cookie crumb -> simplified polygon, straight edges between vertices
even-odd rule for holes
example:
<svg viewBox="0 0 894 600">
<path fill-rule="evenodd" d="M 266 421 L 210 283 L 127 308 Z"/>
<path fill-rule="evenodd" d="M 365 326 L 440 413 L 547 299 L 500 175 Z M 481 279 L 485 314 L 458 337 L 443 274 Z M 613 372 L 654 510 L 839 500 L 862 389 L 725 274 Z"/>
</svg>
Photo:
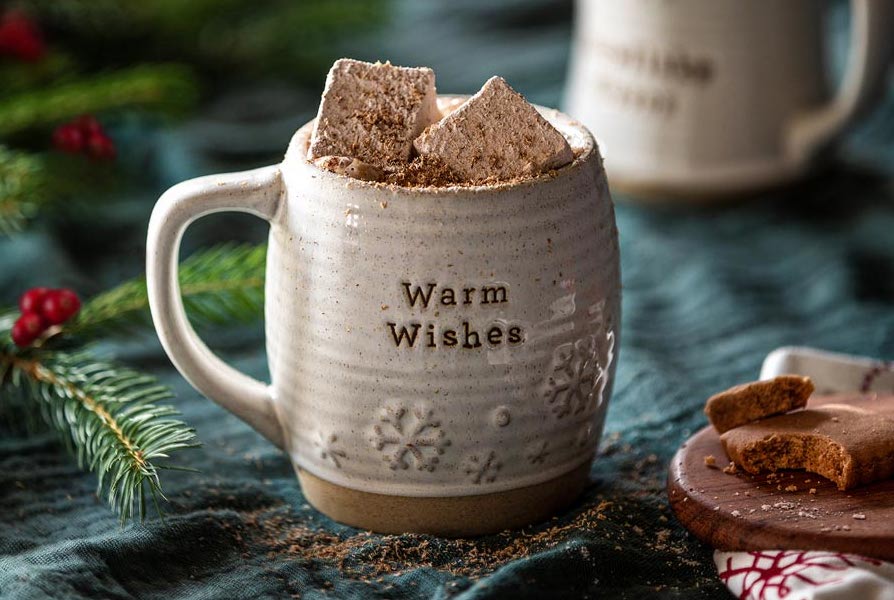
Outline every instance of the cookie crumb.
<svg viewBox="0 0 894 600">
<path fill-rule="evenodd" d="M 735 463 L 731 461 L 727 466 L 723 468 L 723 472 L 727 474 L 732 475 L 736 474 L 738 471 Z"/>
<path fill-rule="evenodd" d="M 798 490 L 798 487 L 795 485 L 788 485 L 787 487 L 786 485 L 785 491 L 790 492 L 794 492 Z"/>
<path fill-rule="evenodd" d="M 704 458 L 704 462 L 705 466 L 712 468 L 716 468 L 716 458 L 712 455 L 706 455 Z"/>
<path fill-rule="evenodd" d="M 864 520 L 866 519 L 866 515 L 862 513 L 856 513 L 852 515 L 852 518 L 856 520 Z"/>
</svg>

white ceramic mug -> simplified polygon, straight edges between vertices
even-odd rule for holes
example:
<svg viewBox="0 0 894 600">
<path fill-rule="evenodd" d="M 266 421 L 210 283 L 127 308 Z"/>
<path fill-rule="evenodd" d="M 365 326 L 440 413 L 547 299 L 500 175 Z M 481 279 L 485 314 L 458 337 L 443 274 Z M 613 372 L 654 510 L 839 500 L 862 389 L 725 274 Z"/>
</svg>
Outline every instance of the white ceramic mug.
<svg viewBox="0 0 894 600">
<path fill-rule="evenodd" d="M 828 2 L 821 0 L 578 0 L 574 43 L 567 95 L 567 111 L 595 131 L 612 185 L 649 195 L 719 196 L 782 184 L 805 174 L 819 152 L 848 126 L 882 89 L 894 38 L 894 0 L 852 0 L 850 46 L 846 74 L 836 93 L 829 92 L 824 56 L 823 14 Z"/>
<path fill-rule="evenodd" d="M 181 183 L 161 196 L 149 226 L 147 268 L 149 298 L 157 333 L 174 364 L 197 389 L 236 414 L 289 453 L 310 502 L 337 520 L 381 531 L 424 531 L 453 535 L 483 533 L 545 517 L 578 494 L 586 482 L 603 423 L 618 351 L 619 303 L 619 257 L 613 209 L 598 150 L 586 129 L 559 112 L 542 109 L 544 115 L 582 151 L 574 163 L 552 175 L 518 183 L 484 187 L 416 189 L 379 185 L 333 174 L 305 161 L 310 125 L 297 132 L 282 164 L 236 174 L 215 175 Z M 270 222 L 266 286 L 266 335 L 271 384 L 256 381 L 226 365 L 203 344 L 187 321 L 179 291 L 177 265 L 181 236 L 196 218 L 219 211 L 249 212 Z"/>
</svg>

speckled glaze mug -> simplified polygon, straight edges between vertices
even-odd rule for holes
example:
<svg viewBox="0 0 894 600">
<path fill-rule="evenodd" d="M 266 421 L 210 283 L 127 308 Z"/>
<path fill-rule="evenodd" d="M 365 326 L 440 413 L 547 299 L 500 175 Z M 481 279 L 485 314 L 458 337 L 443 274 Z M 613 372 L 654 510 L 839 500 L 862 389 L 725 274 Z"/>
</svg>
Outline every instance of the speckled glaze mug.
<svg viewBox="0 0 894 600">
<path fill-rule="evenodd" d="M 557 111 L 540 110 L 580 151 L 574 163 L 554 173 L 524 182 L 482 187 L 400 188 L 355 180 L 324 171 L 305 160 L 310 125 L 297 131 L 282 164 L 241 173 L 203 177 L 176 185 L 159 199 L 149 226 L 147 268 L 149 297 L 156 330 L 171 360 L 196 389 L 238 415 L 290 455 L 309 503 L 338 521 L 382 532 L 420 531 L 444 535 L 477 535 L 544 519 L 574 499 L 584 487 L 602 428 L 617 358 L 620 295 L 618 246 L 613 207 L 598 150 L 588 130 Z M 245 211 L 270 222 L 265 309 L 270 385 L 248 377 L 222 362 L 199 339 L 186 318 L 178 284 L 178 252 L 183 231 L 196 218 L 218 211 Z"/>
</svg>

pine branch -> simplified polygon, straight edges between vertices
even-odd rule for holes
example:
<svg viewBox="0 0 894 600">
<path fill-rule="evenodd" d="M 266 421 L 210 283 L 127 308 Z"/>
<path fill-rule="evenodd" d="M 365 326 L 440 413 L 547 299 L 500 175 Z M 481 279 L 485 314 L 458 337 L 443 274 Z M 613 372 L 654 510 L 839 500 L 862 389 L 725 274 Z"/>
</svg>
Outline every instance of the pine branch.
<svg viewBox="0 0 894 600">
<path fill-rule="evenodd" d="M 238 245 L 227 244 L 195 253 L 180 266 L 181 293 L 190 319 L 196 325 L 244 323 L 258 319 L 262 315 L 265 274 L 266 245 Z M 64 328 L 66 333 L 81 337 L 93 337 L 104 334 L 114 335 L 132 331 L 151 324 L 145 278 L 140 278 L 125 283 L 94 298 L 85 304 L 77 318 Z"/>
<path fill-rule="evenodd" d="M 20 132 L 31 128 L 56 124 L 81 114 L 101 112 L 112 109 L 131 107 L 145 107 L 172 112 L 178 112 L 193 104 L 196 98 L 196 89 L 194 80 L 189 71 L 182 67 L 174 65 L 137 66 L 137 67 L 99 75 L 85 76 L 72 81 L 25 91 L 0 99 L 0 137 Z"/>
<path fill-rule="evenodd" d="M 46 197 L 46 188 L 44 174 L 44 163 L 39 157 L 21 152 L 13 151 L 0 144 L 0 235 L 10 235 L 21 230 Z"/>
<path fill-rule="evenodd" d="M 388 0 L 303 0 L 299 2 L 280 1 L 247 3 L 241 0 L 142 0 L 138 2 L 122 0 L 19 0 L 23 10 L 53 30 L 62 32 L 69 44 L 99 62 L 105 53 L 114 52 L 117 60 L 124 62 L 144 61 L 146 56 L 189 63 L 205 74 L 216 78 L 231 77 L 233 73 L 283 77 L 318 84 L 319 77 L 344 50 L 346 42 L 387 22 L 389 6 Z"/>
<path fill-rule="evenodd" d="M 167 459 L 172 451 L 198 446 L 193 430 L 176 418 L 176 409 L 155 404 L 172 396 L 168 388 L 157 383 L 152 377 L 96 360 L 89 352 L 68 353 L 47 351 L 18 351 L 8 346 L 0 348 L 0 396 L 5 400 L 18 395 L 19 404 L 28 400 L 38 403 L 44 420 L 58 433 L 67 447 L 76 455 L 79 466 L 98 474 L 97 494 L 104 496 L 123 524 L 138 514 L 141 520 L 146 516 L 147 490 L 160 516 L 159 500 L 164 498 L 158 471 L 172 467 L 156 463 L 157 459 Z M 1 334 L 8 340 L 8 331 Z"/>
<path fill-rule="evenodd" d="M 145 518 L 147 493 L 161 515 L 158 502 L 163 496 L 158 471 L 170 467 L 156 463 L 176 450 L 197 445 L 193 430 L 177 419 L 174 408 L 156 404 L 171 397 L 170 391 L 150 377 L 100 360 L 87 351 L 66 351 L 58 348 L 75 347 L 78 342 L 105 334 L 118 334 L 150 325 L 145 279 L 140 278 L 126 283 L 87 301 L 76 319 L 38 347 L 22 350 L 11 346 L 9 332 L 16 317 L 15 310 L 0 312 L 0 413 L 32 414 L 38 405 L 44 421 L 54 429 L 77 457 L 80 466 L 98 474 L 98 489 L 124 522 L 138 515 Z M 226 324 L 256 319 L 262 312 L 266 245 L 224 245 L 197 253 L 181 265 L 181 287 L 187 309 L 194 322 Z"/>
<path fill-rule="evenodd" d="M 84 169 L 85 157 L 53 153 L 32 154 L 11 149 L 0 145 L 0 236 L 8 236 L 23 230 L 29 221 L 40 213 L 52 209 L 58 214 L 80 214 L 84 208 L 77 203 L 87 200 L 94 203 L 104 197 L 95 193 L 96 189 L 110 189 L 123 182 L 120 173 L 108 165 L 91 163 L 89 169 Z"/>
<path fill-rule="evenodd" d="M 0 62 L 0 97 L 7 96 L 11 94 L 33 89 L 64 77 L 69 77 L 76 73 L 74 61 L 68 56 L 57 52 L 51 52 L 40 61 L 35 63 L 30 62 L 26 63 L 7 61 Z"/>
</svg>

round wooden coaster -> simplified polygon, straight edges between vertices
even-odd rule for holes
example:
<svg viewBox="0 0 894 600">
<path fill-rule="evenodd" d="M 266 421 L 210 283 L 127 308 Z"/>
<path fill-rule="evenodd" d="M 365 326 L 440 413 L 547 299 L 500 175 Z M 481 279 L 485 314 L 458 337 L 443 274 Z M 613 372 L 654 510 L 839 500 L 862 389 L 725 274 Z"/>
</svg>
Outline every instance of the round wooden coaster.
<svg viewBox="0 0 894 600">
<path fill-rule="evenodd" d="M 669 467 L 667 487 L 670 503 L 681 523 L 698 538 L 720 550 L 763 550 L 778 549 L 827 550 L 859 554 L 894 562 L 894 480 L 888 480 L 844 492 L 838 491 L 834 484 L 820 476 L 802 471 L 791 471 L 753 476 L 740 472 L 730 475 L 722 470 L 729 462 L 715 430 L 709 426 L 695 434 L 678 450 Z M 705 466 L 705 456 L 715 456 L 718 469 Z"/>
</svg>

